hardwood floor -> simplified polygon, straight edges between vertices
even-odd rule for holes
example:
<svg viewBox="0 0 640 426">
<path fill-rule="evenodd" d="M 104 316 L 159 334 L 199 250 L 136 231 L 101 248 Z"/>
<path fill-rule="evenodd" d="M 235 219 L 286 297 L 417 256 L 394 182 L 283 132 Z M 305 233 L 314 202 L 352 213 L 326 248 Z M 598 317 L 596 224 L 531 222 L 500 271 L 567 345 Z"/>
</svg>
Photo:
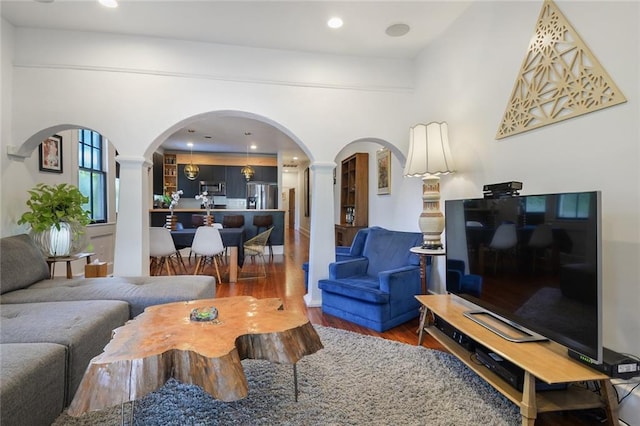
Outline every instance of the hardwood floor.
<svg viewBox="0 0 640 426">
<path fill-rule="evenodd" d="M 321 308 L 308 308 L 303 299 L 305 292 L 302 264 L 308 260 L 309 239 L 298 232 L 287 229 L 285 233 L 285 255 L 274 255 L 271 261 L 265 255 L 267 278 L 243 279 L 243 277 L 255 275 L 259 268 L 258 261 L 247 259 L 238 277 L 242 279 L 233 284 L 226 282 L 218 284 L 216 297 L 225 297 L 243 295 L 248 295 L 258 298 L 280 298 L 283 302 L 285 309 L 304 312 L 312 323 L 392 340 L 414 345 L 417 343 L 418 318 L 383 333 L 379 333 L 332 316 L 323 314 Z M 536 421 L 537 426 L 579 426 L 600 424 L 598 417 L 603 415 L 603 410 L 590 410 L 579 412 L 541 413 Z M 438 350 L 444 350 L 440 344 L 427 334 L 422 346 Z M 195 266 L 193 259 L 188 263 L 188 249 L 186 249 L 185 263 L 188 273 L 192 273 Z M 207 266 L 204 273 L 216 274 L 212 266 Z M 226 266 L 222 265 L 221 272 L 226 271 Z"/>
</svg>

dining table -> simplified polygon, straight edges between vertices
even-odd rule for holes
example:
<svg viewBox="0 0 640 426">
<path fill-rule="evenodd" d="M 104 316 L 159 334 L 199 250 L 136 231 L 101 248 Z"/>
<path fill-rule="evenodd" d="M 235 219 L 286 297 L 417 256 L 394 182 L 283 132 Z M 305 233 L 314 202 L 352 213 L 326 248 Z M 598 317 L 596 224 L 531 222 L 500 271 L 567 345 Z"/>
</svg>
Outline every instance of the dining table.
<svg viewBox="0 0 640 426">
<path fill-rule="evenodd" d="M 243 226 L 238 228 L 223 228 L 219 229 L 222 240 L 224 246 L 228 248 L 230 257 L 229 264 L 229 282 L 233 283 L 237 282 L 238 272 L 238 267 L 241 268 L 244 262 L 244 252 L 245 230 Z M 191 247 L 197 228 L 183 228 L 185 229 L 174 230 L 170 232 L 175 245 L 178 250 L 188 247 Z"/>
</svg>

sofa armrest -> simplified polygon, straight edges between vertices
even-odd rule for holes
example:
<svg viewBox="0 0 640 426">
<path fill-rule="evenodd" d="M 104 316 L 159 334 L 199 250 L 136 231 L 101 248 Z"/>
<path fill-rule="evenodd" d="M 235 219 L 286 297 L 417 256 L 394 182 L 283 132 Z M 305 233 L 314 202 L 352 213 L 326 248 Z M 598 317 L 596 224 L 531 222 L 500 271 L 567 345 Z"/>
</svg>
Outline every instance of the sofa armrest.
<svg viewBox="0 0 640 426">
<path fill-rule="evenodd" d="M 337 279 L 355 276 L 360 275 L 366 275 L 368 264 L 368 259 L 364 258 L 359 258 L 355 259 L 336 262 L 329 264 L 329 275 L 330 279 Z"/>
<path fill-rule="evenodd" d="M 380 272 L 379 276 L 380 284 L 380 290 L 383 292 L 389 293 L 391 299 L 404 298 L 408 296 L 412 297 L 421 293 L 421 286 L 419 270 L 419 266 L 410 265 L 409 265 L 398 268 Z"/>
</svg>

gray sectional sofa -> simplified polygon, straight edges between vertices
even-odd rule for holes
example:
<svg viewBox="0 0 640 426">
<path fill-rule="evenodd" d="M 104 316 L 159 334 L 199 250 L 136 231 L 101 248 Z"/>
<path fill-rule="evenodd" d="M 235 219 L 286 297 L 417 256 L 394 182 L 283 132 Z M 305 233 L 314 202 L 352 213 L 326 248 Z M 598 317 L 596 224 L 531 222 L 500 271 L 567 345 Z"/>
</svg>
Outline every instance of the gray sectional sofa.
<svg viewBox="0 0 640 426">
<path fill-rule="evenodd" d="M 49 279 L 49 270 L 45 260 L 27 234 L 0 238 L 0 424 L 5 425 L 50 425 L 71 401 L 91 359 L 100 353 L 109 341 L 113 330 L 140 313 L 148 306 L 165 303 L 215 297 L 215 278 L 207 276 L 77 278 L 73 279 L 59 278 Z"/>
</svg>

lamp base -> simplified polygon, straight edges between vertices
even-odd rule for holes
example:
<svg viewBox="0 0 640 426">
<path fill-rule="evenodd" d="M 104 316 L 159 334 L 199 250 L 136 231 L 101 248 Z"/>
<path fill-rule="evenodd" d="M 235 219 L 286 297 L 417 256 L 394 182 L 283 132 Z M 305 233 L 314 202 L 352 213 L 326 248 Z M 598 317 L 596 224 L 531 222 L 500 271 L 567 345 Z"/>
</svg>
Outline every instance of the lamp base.
<svg viewBox="0 0 640 426">
<path fill-rule="evenodd" d="M 441 235 L 445 227 L 445 223 L 444 216 L 440 210 L 440 177 L 432 175 L 425 175 L 423 178 L 423 210 L 419 218 L 418 224 L 423 236 L 423 240 L 422 249 L 441 249 L 443 246 L 441 240 Z"/>
<path fill-rule="evenodd" d="M 443 248 L 443 244 L 438 242 L 435 242 L 429 241 L 427 242 L 423 242 L 422 246 L 421 247 L 422 249 L 435 250 L 439 250 Z"/>
</svg>

